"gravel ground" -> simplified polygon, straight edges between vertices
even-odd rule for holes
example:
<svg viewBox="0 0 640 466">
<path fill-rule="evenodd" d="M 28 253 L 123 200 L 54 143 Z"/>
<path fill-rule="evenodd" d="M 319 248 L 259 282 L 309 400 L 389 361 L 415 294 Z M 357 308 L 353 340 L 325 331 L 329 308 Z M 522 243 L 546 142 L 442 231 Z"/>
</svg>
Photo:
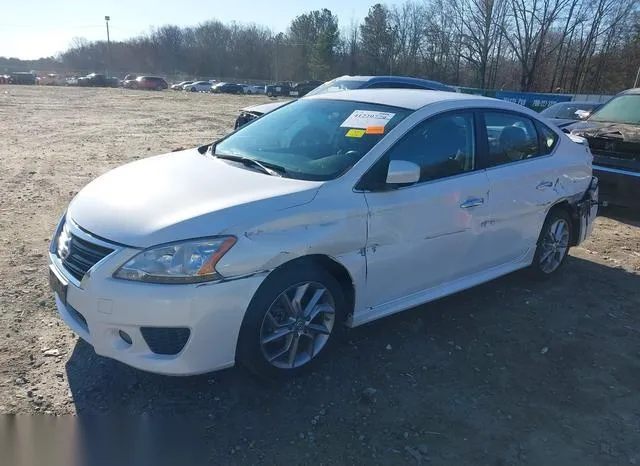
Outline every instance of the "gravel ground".
<svg viewBox="0 0 640 466">
<path fill-rule="evenodd" d="M 554 282 L 532 283 L 520 272 L 443 300 L 347 332 L 328 363 L 298 380 L 277 384 L 262 383 L 238 368 L 198 377 L 172 378 L 143 373 L 95 354 L 90 346 L 78 340 L 59 319 L 47 283 L 46 251 L 52 231 L 70 198 L 93 178 L 128 161 L 210 141 L 230 129 L 239 108 L 266 98 L 100 89 L 0 86 L 0 161 L 0 239 L 0 413 L 72 414 L 90 419 L 94 414 L 110 414 L 112 419 L 134 415 L 164 419 L 167 429 L 178 420 L 200 434 L 197 451 L 214 464 L 414 464 L 499 465 L 640 464 L 640 220 L 627 212 L 607 210 L 597 220 L 593 237 L 573 252 L 564 270 Z"/>
</svg>

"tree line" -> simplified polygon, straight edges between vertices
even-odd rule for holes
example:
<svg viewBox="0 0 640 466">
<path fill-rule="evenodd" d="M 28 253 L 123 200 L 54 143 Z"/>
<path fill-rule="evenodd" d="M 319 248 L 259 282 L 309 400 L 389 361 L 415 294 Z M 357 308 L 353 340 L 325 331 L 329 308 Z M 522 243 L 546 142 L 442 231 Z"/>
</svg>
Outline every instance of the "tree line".
<svg viewBox="0 0 640 466">
<path fill-rule="evenodd" d="M 155 73 L 178 77 L 221 77 L 229 79 L 286 80 L 326 79 L 345 74 L 377 75 L 393 74 L 423 77 L 461 86 L 529 91 L 580 93 L 608 93 L 631 87 L 640 66 L 640 0 L 408 0 L 392 7 L 379 3 L 371 6 L 362 23 L 340 24 L 337 16 L 327 9 L 311 11 L 293 18 L 286 32 L 277 34 L 265 27 L 256 24 L 224 23 L 212 19 L 193 27 L 163 26 L 129 40 L 110 43 L 75 38 L 67 50 L 48 60 L 59 69 L 100 71 L 108 69 L 111 74 L 119 75 L 130 72 Z"/>
</svg>

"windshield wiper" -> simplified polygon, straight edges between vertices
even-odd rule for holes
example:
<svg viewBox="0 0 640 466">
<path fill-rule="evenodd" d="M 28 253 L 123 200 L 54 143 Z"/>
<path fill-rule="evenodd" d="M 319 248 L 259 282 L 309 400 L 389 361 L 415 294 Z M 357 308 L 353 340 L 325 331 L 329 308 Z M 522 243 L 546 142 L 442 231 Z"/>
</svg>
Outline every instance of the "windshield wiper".
<svg viewBox="0 0 640 466">
<path fill-rule="evenodd" d="M 286 169 L 278 165 L 267 163 L 261 162 L 257 160 L 247 157 L 234 155 L 220 154 L 214 154 L 214 156 L 221 159 L 235 161 L 243 164 L 246 166 L 256 167 L 265 173 L 274 176 L 283 177 L 282 173 L 286 173 Z"/>
</svg>

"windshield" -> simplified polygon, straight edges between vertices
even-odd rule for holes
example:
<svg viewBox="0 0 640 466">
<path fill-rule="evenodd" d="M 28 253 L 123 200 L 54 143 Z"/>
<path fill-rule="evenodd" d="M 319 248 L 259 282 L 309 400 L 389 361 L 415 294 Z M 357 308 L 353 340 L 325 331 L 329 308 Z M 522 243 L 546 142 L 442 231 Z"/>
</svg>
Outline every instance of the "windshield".
<svg viewBox="0 0 640 466">
<path fill-rule="evenodd" d="M 334 79 L 323 84 L 313 90 L 306 95 L 310 96 L 317 95 L 333 92 L 337 92 L 347 90 L 359 89 L 365 85 L 367 81 L 357 80 Z"/>
<path fill-rule="evenodd" d="M 590 104 L 582 103 L 584 104 L 568 103 L 558 103 L 544 110 L 540 113 L 543 116 L 548 118 L 569 119 L 576 120 L 581 119 L 581 115 L 592 110 L 596 104 Z"/>
<path fill-rule="evenodd" d="M 629 94 L 616 97 L 611 100 L 591 116 L 588 120 L 593 121 L 619 123 L 640 125 L 640 94 Z"/>
<path fill-rule="evenodd" d="M 345 101 L 301 99 L 271 112 L 243 127 L 216 145 L 215 155 L 229 155 L 249 158 L 284 169 L 284 176 L 293 178 L 322 181 L 336 178 L 348 170 L 358 161 L 395 126 L 410 114 L 410 110 L 380 105 Z"/>
</svg>

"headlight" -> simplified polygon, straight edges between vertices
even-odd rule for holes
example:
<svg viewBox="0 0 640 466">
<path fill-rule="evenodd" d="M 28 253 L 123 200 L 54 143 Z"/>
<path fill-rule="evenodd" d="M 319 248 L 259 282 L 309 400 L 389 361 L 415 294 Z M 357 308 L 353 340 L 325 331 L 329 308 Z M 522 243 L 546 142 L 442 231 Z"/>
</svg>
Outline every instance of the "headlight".
<svg viewBox="0 0 640 466">
<path fill-rule="evenodd" d="M 215 268 L 216 264 L 223 256 L 236 242 L 236 237 L 218 237 L 167 244 L 151 248 L 136 255 L 113 274 L 115 278 L 154 283 L 171 284 L 197 283 L 214 280 L 220 278 Z"/>
<path fill-rule="evenodd" d="M 61 234 L 65 229 L 65 234 L 69 235 L 68 228 L 66 221 L 66 212 L 60 219 L 50 243 L 49 248 L 49 252 L 52 254 L 57 255 L 59 248 L 59 243 Z"/>
</svg>

